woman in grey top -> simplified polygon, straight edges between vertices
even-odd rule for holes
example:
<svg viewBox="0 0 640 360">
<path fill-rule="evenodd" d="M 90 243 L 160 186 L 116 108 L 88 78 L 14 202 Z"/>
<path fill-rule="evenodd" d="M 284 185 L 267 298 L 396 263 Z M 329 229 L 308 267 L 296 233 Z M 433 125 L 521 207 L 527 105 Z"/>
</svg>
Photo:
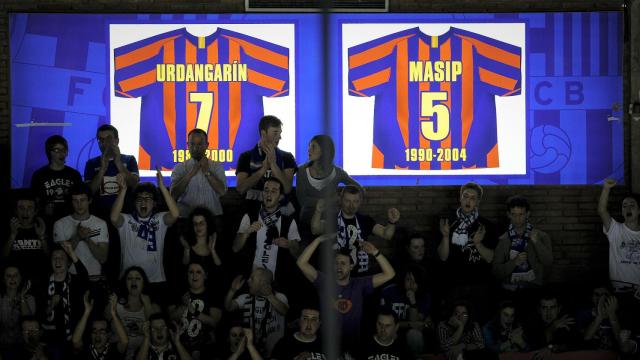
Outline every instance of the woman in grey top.
<svg viewBox="0 0 640 360">
<path fill-rule="evenodd" d="M 363 191 L 362 186 L 352 178 L 342 169 L 333 164 L 335 152 L 334 144 L 330 136 L 326 135 L 316 135 L 311 140 L 308 147 L 308 162 L 303 165 L 297 170 L 296 195 L 300 208 L 300 220 L 301 224 L 304 228 L 308 228 L 315 209 L 316 203 L 319 199 L 335 196 L 338 184 L 353 185 L 358 187 Z"/>
</svg>

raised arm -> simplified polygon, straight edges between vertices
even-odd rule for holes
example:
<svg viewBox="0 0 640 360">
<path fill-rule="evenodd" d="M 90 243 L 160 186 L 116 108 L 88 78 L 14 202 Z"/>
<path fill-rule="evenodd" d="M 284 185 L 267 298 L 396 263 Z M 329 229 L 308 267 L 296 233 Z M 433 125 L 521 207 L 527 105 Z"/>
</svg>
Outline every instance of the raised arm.
<svg viewBox="0 0 640 360">
<path fill-rule="evenodd" d="M 316 203 L 315 211 L 311 219 L 310 227 L 313 235 L 319 235 L 323 233 L 324 229 L 325 221 L 321 219 L 325 209 L 325 199 L 319 199 Z"/>
<path fill-rule="evenodd" d="M 601 192 L 598 204 L 598 213 L 603 223 L 605 231 L 609 230 L 611 222 L 611 217 L 607 209 L 610 191 L 616 184 L 616 180 L 608 178 L 604 180 L 603 185 L 602 192 Z"/>
<path fill-rule="evenodd" d="M 239 308 L 238 304 L 234 300 L 234 296 L 237 291 L 242 287 L 245 281 L 242 276 L 243 275 L 239 275 L 234 278 L 230 287 L 230 288 L 225 297 L 225 309 L 229 312 L 235 311 Z"/>
<path fill-rule="evenodd" d="M 440 243 L 437 249 L 438 255 L 441 261 L 445 261 L 448 259 L 450 248 L 450 227 L 448 219 L 444 218 L 445 219 L 440 219 L 440 223 L 439 227 L 442 235 Z"/>
<path fill-rule="evenodd" d="M 116 228 L 120 228 L 124 221 L 124 219 L 121 214 L 125 199 L 127 189 L 127 185 L 125 179 L 121 176 L 117 176 L 117 180 L 120 190 L 111 210 L 110 217 L 111 222 Z"/>
<path fill-rule="evenodd" d="M 288 194 L 291 192 L 293 179 L 295 171 L 295 168 L 289 168 L 281 169 L 278 164 L 276 160 L 276 154 L 277 148 L 274 146 L 263 144 L 263 150 L 266 154 L 266 164 L 267 162 L 271 171 L 271 176 L 276 178 L 281 181 L 284 187 L 283 192 L 284 194 Z"/>
<path fill-rule="evenodd" d="M 374 275 L 372 279 L 373 287 L 376 288 L 382 285 L 393 278 L 395 275 L 395 271 L 390 263 L 382 253 L 370 242 L 364 241 L 362 244 L 362 249 L 368 254 L 374 257 L 378 263 L 382 271 L 382 272 Z"/>
<path fill-rule="evenodd" d="M 116 293 L 112 293 L 109 298 L 110 301 L 109 306 L 110 306 L 111 324 L 113 325 L 117 338 L 117 349 L 120 354 L 125 354 L 129 341 L 123 324 L 117 313 L 116 307 L 118 300 Z"/>
<path fill-rule="evenodd" d="M 177 205 L 175 201 L 170 194 L 164 183 L 161 171 L 159 167 L 157 169 L 156 176 L 158 187 L 167 205 L 169 212 L 164 215 L 164 222 L 169 226 L 173 224 L 178 219 L 179 215 L 179 210 Z"/>
<path fill-rule="evenodd" d="M 400 218 L 400 212 L 395 208 L 390 208 L 387 212 L 387 224 L 388 225 L 384 226 L 380 224 L 376 224 L 372 230 L 373 234 L 382 238 L 386 240 L 391 240 L 394 236 L 396 224 Z"/>
<path fill-rule="evenodd" d="M 84 306 L 84 311 L 75 328 L 72 337 L 72 342 L 74 351 L 79 352 L 82 350 L 83 344 L 83 335 L 86 328 L 87 322 L 93 308 L 94 303 L 93 299 L 89 299 L 89 291 L 87 290 L 84 294 L 83 298 Z"/>
<path fill-rule="evenodd" d="M 314 282 L 318 276 L 318 272 L 309 262 L 312 256 L 318 247 L 321 243 L 323 241 L 331 237 L 335 237 L 335 234 L 324 234 L 314 239 L 304 250 L 297 259 L 296 263 L 304 275 L 309 281 Z"/>
<path fill-rule="evenodd" d="M 123 164 L 121 158 L 120 150 L 117 145 L 113 145 L 114 164 L 118 170 L 118 174 L 121 174 L 127 183 L 128 187 L 135 187 L 139 182 L 139 177 L 136 173 L 138 170 L 137 164 L 134 157 L 129 157 L 130 162 L 128 167 Z M 135 172 L 130 171 L 129 167 L 134 171 Z"/>
<path fill-rule="evenodd" d="M 100 159 L 100 167 L 97 172 L 93 174 L 92 180 L 86 180 L 93 195 L 96 193 L 102 184 L 103 178 L 108 168 L 109 160 L 107 156 L 103 153 Z M 85 169 L 85 180 L 89 173 L 89 169 Z"/>
</svg>

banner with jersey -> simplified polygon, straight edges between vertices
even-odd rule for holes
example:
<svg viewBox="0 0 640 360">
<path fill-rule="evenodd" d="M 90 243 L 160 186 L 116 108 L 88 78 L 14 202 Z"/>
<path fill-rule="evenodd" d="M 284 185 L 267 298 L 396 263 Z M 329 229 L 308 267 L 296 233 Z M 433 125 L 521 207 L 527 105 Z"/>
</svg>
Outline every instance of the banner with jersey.
<svg viewBox="0 0 640 360">
<path fill-rule="evenodd" d="M 254 147 L 259 140 L 258 121 L 265 114 L 277 115 L 284 123 L 280 148 L 293 153 L 299 164 L 307 161 L 307 146 L 314 134 L 330 134 L 335 142 L 335 162 L 364 185 L 460 184 L 471 180 L 486 184 L 594 184 L 607 177 L 623 179 L 622 63 L 623 55 L 623 12 L 447 14 L 60 14 L 10 13 L 12 187 L 28 187 L 34 170 L 47 164 L 44 140 L 55 133 L 69 140 L 68 164 L 83 173 L 86 161 L 100 155 L 95 133 L 100 124 L 113 124 L 119 131 L 119 152 L 135 156 L 142 179 L 154 181 L 155 168 L 159 166 L 167 177 L 176 164 L 190 159 L 186 134 L 198 127 L 208 133 L 207 157 L 224 165 L 230 186 L 235 185 L 234 172 L 239 154 Z"/>
</svg>

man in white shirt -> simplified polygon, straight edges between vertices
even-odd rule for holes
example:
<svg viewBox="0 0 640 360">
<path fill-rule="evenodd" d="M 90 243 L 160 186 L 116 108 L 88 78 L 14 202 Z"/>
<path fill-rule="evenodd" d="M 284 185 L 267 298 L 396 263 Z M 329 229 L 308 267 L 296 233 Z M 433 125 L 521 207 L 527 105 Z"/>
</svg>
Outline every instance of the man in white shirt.
<svg viewBox="0 0 640 360">
<path fill-rule="evenodd" d="M 106 222 L 90 213 L 89 208 L 92 200 L 89 187 L 85 184 L 79 184 L 71 189 L 71 194 L 73 213 L 60 219 L 54 223 L 54 229 L 53 236 L 56 243 L 67 241 L 71 243 L 78 257 L 87 269 L 90 279 L 95 280 L 101 279 L 102 271 L 102 265 L 106 262 L 109 249 L 109 236 Z M 72 274 L 76 274 L 75 268 L 72 264 L 70 271 Z"/>
</svg>

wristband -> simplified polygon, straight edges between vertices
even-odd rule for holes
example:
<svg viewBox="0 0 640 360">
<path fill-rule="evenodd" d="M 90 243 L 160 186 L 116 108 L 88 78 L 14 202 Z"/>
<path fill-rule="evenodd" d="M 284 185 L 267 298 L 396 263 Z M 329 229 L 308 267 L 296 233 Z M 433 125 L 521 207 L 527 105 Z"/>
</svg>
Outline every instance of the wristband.
<svg viewBox="0 0 640 360">
<path fill-rule="evenodd" d="M 380 255 L 381 255 L 381 253 L 379 249 L 378 251 L 372 256 L 377 257 Z"/>
</svg>

